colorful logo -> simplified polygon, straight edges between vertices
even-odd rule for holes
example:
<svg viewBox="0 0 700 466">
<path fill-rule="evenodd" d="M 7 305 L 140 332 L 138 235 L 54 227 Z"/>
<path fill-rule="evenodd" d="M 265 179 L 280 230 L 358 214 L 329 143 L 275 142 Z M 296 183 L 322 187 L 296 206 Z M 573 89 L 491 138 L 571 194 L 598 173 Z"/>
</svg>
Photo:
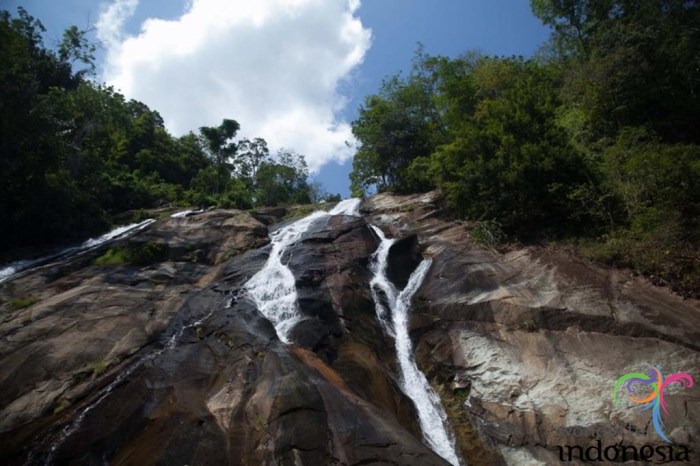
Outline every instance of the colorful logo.
<svg viewBox="0 0 700 466">
<path fill-rule="evenodd" d="M 619 403 L 618 394 L 620 388 L 624 385 L 628 395 L 628 399 L 635 403 L 643 405 L 642 411 L 648 410 L 652 410 L 652 418 L 654 427 L 658 435 L 667 442 L 671 443 L 663 431 L 664 425 L 661 416 L 661 409 L 668 417 L 664 395 L 664 391 L 669 384 L 678 383 L 684 388 L 689 388 L 693 386 L 694 382 L 692 376 L 686 373 L 679 373 L 673 374 L 665 379 L 661 371 L 658 367 L 649 369 L 649 375 L 642 373 L 628 373 L 619 378 L 615 383 L 613 390 L 613 402 Z M 642 391 L 646 392 L 646 395 L 636 396 Z M 647 390 L 643 390 L 639 385 L 647 386 Z"/>
</svg>

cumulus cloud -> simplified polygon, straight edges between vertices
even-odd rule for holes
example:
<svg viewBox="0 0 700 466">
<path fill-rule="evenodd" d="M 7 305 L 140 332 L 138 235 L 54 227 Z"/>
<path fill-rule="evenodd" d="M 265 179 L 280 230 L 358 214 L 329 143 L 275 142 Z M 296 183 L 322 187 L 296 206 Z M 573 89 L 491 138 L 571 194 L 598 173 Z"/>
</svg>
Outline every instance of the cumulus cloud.
<svg viewBox="0 0 700 466">
<path fill-rule="evenodd" d="M 285 147 L 304 154 L 312 171 L 331 160 L 342 162 L 353 154 L 346 142 L 353 142 L 349 124 L 337 118 L 347 100 L 338 91 L 339 84 L 350 77 L 363 58 L 370 45 L 371 35 L 355 14 L 360 0 L 193 0 L 178 20 L 147 19 L 136 36 L 123 37 L 123 23 L 133 12 L 138 0 L 117 0 L 104 10 L 97 23 L 98 33 L 108 48 L 103 78 L 127 96 L 144 102 L 161 113 L 168 128 L 178 135 L 202 126 L 217 126 L 223 118 L 235 118 L 242 126 L 241 135 L 265 138 L 272 148 Z"/>
<path fill-rule="evenodd" d="M 96 25 L 97 37 L 102 42 L 110 49 L 118 45 L 122 37 L 122 31 L 125 23 L 134 13 L 138 4 L 139 0 L 116 0 L 115 2 L 103 8 Z"/>
</svg>

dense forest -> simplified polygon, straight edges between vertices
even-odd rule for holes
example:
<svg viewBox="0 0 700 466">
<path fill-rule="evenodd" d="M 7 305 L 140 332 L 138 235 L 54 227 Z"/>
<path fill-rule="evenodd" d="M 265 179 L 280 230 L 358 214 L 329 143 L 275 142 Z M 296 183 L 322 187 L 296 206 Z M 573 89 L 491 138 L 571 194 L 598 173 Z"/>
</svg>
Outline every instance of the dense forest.
<svg viewBox="0 0 700 466">
<path fill-rule="evenodd" d="M 170 204 L 243 208 L 315 201 L 324 196 L 319 186 L 308 182 L 308 170 L 303 156 L 287 149 L 271 155 L 264 139 L 235 139 L 240 128 L 238 121 L 224 119 L 218 127 L 205 127 L 180 137 L 169 134 L 160 115 L 140 102 L 126 99 L 112 88 L 96 83 L 94 79 L 94 46 L 88 41 L 86 32 L 74 27 L 68 29 L 54 51 L 44 46 L 42 39 L 43 25 L 21 7 L 15 18 L 7 11 L 0 12 L 0 167 L 3 179 L 0 188 L 0 251 L 22 246 L 48 245 L 80 239 L 107 229 L 117 214 L 130 210 L 165 206 Z"/>
<path fill-rule="evenodd" d="M 695 0 L 531 0 L 532 12 L 552 29 L 551 39 L 534 58 L 485 56 L 471 51 L 455 59 L 428 55 L 419 46 L 411 73 L 386 78 L 378 94 L 367 97 L 352 128 L 361 145 L 355 157 L 351 177 L 353 194 L 360 195 L 368 191 L 420 192 L 440 188 L 445 194 L 445 209 L 454 217 L 475 221 L 474 238 L 493 246 L 508 240 L 557 243 L 596 260 L 625 266 L 685 293 L 696 294 L 700 288 L 700 7 Z"/>
</svg>

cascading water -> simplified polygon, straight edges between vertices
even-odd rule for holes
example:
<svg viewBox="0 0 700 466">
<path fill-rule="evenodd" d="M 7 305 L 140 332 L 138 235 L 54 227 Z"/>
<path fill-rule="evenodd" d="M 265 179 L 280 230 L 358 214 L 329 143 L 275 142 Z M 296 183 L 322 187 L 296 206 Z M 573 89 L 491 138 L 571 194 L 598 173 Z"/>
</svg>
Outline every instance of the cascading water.
<svg viewBox="0 0 700 466">
<path fill-rule="evenodd" d="M 41 258 L 30 260 L 23 260 L 11 263 L 0 269 L 0 283 L 16 277 L 21 273 L 51 262 L 71 256 L 75 256 L 84 253 L 110 241 L 118 239 L 124 238 L 144 229 L 155 221 L 154 219 L 150 219 L 137 223 L 132 224 L 119 227 L 99 237 L 89 239 L 80 245 L 67 248 L 55 253 Z"/>
<path fill-rule="evenodd" d="M 244 289 L 253 300 L 262 314 L 273 324 L 281 341 L 288 343 L 288 333 L 301 317 L 298 306 L 295 279 L 290 269 L 282 261 L 282 257 L 290 246 L 299 241 L 309 228 L 316 220 L 333 215 L 348 215 L 355 216 L 359 215 L 360 200 L 354 198 L 339 202 L 330 212 L 317 211 L 270 234 L 272 246 L 269 258 L 263 268 L 258 272 L 244 285 Z"/>
<path fill-rule="evenodd" d="M 273 249 L 264 268 L 247 282 L 244 289 L 254 300 L 265 316 L 272 321 L 281 338 L 286 342 L 284 330 L 290 328 L 298 312 L 296 301 L 296 290 L 294 278 L 290 270 L 281 263 L 281 258 L 287 247 L 298 241 L 316 219 L 333 215 L 344 215 L 359 216 L 360 199 L 349 199 L 339 203 L 328 212 L 318 211 L 271 234 Z M 214 308 L 210 313 L 194 322 L 186 325 L 175 331 L 162 348 L 139 359 L 124 370 L 109 384 L 97 393 L 90 404 L 69 424 L 64 427 L 50 447 L 45 462 L 46 466 L 52 464 L 54 456 L 60 446 L 79 429 L 88 413 L 101 403 L 119 385 L 131 374 L 149 360 L 153 360 L 165 351 L 174 348 L 186 329 L 200 325 L 218 309 Z M 131 232 L 135 228 L 141 229 L 153 222 L 152 220 L 134 226 L 124 227 L 117 234 L 116 230 L 98 239 L 99 243 L 88 244 L 95 239 L 84 243 L 83 247 L 93 247 L 110 239 L 123 236 L 125 231 Z M 173 218 L 180 218 L 190 213 L 177 215 Z M 31 452 L 27 463 L 33 463 Z M 277 311 L 278 306 L 282 311 Z"/>
<path fill-rule="evenodd" d="M 378 227 L 370 225 L 382 241 L 373 256 L 370 268 L 374 275 L 370 283 L 371 293 L 374 299 L 377 316 L 385 332 L 390 336 L 394 337 L 397 357 L 399 364 L 401 390 L 414 402 L 425 441 L 433 451 L 455 466 L 461 464 L 455 448 L 454 437 L 450 430 L 447 418 L 439 397 L 432 388 L 424 375 L 417 367 L 408 330 L 408 319 L 411 300 L 423 281 L 431 264 L 429 259 L 423 260 L 411 275 L 405 288 L 399 293 L 386 275 L 389 251 L 394 240 L 388 239 Z"/>
</svg>

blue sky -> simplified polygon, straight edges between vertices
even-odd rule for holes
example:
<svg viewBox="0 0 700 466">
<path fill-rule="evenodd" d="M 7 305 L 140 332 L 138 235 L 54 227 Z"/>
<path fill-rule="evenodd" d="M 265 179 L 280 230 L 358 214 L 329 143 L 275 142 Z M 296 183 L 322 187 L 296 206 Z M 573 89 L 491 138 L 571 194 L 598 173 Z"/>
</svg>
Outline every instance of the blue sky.
<svg viewBox="0 0 700 466">
<path fill-rule="evenodd" d="M 456 56 L 473 49 L 487 54 L 531 56 L 548 37 L 548 31 L 531 13 L 528 0 L 363 0 L 215 0 L 0 0 L 0 8 L 12 11 L 21 5 L 47 26 L 46 45 L 52 45 L 69 25 L 93 29 L 101 45 L 98 66 L 100 79 L 120 89 L 127 97 L 141 100 L 161 113 L 172 133 L 180 134 L 204 125 L 215 125 L 224 117 L 237 119 L 241 124 L 243 137 L 265 136 L 272 148 L 286 147 L 304 153 L 326 191 L 347 196 L 353 149 L 344 143 L 352 138 L 349 127 L 366 95 L 377 91 L 383 78 L 409 69 L 418 41 L 430 55 Z"/>
</svg>

